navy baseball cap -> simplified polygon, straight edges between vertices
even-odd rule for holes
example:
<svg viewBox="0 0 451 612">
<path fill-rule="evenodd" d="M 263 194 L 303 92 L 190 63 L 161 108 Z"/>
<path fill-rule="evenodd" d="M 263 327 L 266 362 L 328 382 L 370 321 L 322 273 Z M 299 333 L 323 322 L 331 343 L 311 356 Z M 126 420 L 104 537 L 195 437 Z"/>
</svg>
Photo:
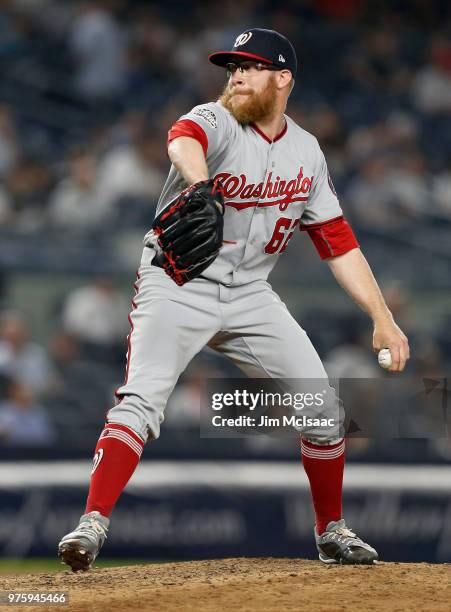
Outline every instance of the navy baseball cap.
<svg viewBox="0 0 451 612">
<path fill-rule="evenodd" d="M 244 31 L 237 37 L 231 50 L 229 51 L 218 51 L 209 55 L 209 59 L 213 64 L 224 67 L 231 62 L 236 62 L 239 56 L 243 60 L 247 59 L 275 65 L 281 69 L 289 69 L 294 79 L 297 69 L 297 60 L 295 51 L 289 40 L 284 36 L 273 30 L 253 28 Z"/>
</svg>

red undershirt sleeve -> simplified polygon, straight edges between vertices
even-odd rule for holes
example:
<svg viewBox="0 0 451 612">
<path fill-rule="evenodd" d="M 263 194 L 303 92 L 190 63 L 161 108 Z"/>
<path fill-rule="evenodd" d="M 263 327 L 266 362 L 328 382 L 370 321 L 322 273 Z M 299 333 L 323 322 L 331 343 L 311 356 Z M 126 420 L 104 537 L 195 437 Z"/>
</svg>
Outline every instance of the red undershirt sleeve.
<svg viewBox="0 0 451 612">
<path fill-rule="evenodd" d="M 329 220 L 318 223 L 300 225 L 300 231 L 307 231 L 310 238 L 314 244 L 321 258 L 324 259 L 344 254 L 349 251 L 360 246 L 352 229 L 348 222 L 341 216 Z"/>
<path fill-rule="evenodd" d="M 168 133 L 167 145 L 169 146 L 170 142 L 179 137 L 184 136 L 193 138 L 201 144 L 205 156 L 207 155 L 208 143 L 207 135 L 200 125 L 188 119 L 180 119 L 171 128 Z"/>
</svg>

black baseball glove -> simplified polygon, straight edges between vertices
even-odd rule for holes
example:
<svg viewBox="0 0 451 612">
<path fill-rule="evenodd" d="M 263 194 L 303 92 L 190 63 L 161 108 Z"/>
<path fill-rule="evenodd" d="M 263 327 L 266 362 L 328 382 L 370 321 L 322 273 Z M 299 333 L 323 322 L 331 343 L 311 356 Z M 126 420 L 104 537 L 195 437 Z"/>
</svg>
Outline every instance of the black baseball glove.
<svg viewBox="0 0 451 612">
<path fill-rule="evenodd" d="M 216 258 L 222 245 L 223 237 L 223 225 L 224 205 L 223 188 L 218 180 L 210 179 L 192 185 L 181 193 L 176 200 L 166 207 L 155 219 L 152 225 L 159 247 L 155 256 L 156 262 L 178 285 L 182 285 L 200 275 Z"/>
</svg>

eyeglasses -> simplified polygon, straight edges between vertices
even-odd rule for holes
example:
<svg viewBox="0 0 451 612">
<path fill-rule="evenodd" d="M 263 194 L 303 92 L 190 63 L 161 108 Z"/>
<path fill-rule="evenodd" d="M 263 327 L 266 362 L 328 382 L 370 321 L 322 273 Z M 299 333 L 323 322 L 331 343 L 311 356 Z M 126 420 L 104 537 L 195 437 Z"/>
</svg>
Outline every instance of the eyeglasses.
<svg viewBox="0 0 451 612">
<path fill-rule="evenodd" d="M 265 70 L 276 71 L 281 70 L 279 67 L 272 64 L 266 64 L 258 62 L 250 61 L 246 61 L 238 64 L 234 63 L 229 63 L 226 65 L 227 73 L 227 77 L 232 76 L 238 69 L 241 74 L 248 74 L 256 71 L 260 72 Z"/>
</svg>

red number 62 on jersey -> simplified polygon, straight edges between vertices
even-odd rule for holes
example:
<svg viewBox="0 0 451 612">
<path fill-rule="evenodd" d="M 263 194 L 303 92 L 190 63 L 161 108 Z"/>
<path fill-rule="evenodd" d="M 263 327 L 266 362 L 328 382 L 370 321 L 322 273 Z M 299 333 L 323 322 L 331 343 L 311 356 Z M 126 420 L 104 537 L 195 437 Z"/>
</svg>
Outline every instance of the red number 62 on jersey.
<svg viewBox="0 0 451 612">
<path fill-rule="evenodd" d="M 299 223 L 299 219 L 293 219 L 284 217 L 280 217 L 277 221 L 270 241 L 266 244 L 264 249 L 265 253 L 272 254 L 284 252 L 293 234 L 296 227 Z"/>
</svg>

